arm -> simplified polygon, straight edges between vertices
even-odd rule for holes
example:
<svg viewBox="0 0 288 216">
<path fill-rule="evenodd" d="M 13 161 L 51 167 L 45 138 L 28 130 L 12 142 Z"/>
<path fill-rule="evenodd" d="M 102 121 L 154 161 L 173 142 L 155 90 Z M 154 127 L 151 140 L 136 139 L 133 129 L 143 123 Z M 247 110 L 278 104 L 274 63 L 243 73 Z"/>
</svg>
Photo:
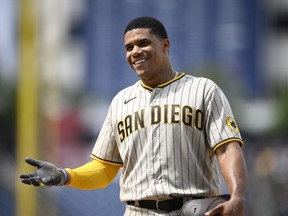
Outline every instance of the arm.
<svg viewBox="0 0 288 216">
<path fill-rule="evenodd" d="M 61 169 L 57 167 L 53 164 L 43 161 L 38 160 L 31 158 L 26 158 L 25 161 L 29 164 L 38 168 L 36 171 L 32 173 L 20 175 L 21 181 L 26 184 L 30 185 L 39 186 L 57 186 L 68 185 L 75 188 L 88 190 L 89 189 L 103 188 L 110 184 L 120 169 L 121 165 L 107 162 L 101 160 L 95 159 L 87 163 L 82 166 L 75 169 Z"/>
<path fill-rule="evenodd" d="M 220 168 L 228 189 L 232 198 L 228 201 L 215 207 L 215 208 L 205 214 L 205 215 L 209 216 L 221 213 L 221 215 L 234 216 L 244 215 L 245 196 L 246 190 L 247 178 L 247 174 L 246 165 L 242 150 L 238 142 L 234 141 L 221 146 L 215 150 L 219 163 Z"/>
<path fill-rule="evenodd" d="M 80 189 L 87 190 L 100 188 L 104 188 L 110 184 L 113 180 L 117 174 L 120 168 L 120 165 L 106 162 L 101 160 L 95 159 L 87 163 L 82 166 L 75 169 L 65 169 L 68 173 L 69 179 L 66 185 L 69 186 Z"/>
</svg>

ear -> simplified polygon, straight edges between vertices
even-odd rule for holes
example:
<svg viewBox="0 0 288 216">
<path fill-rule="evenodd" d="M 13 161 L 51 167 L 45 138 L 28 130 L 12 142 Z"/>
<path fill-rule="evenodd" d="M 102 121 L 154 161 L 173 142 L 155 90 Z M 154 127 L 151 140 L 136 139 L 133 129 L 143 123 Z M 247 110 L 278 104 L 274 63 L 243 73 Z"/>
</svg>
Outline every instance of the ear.
<svg viewBox="0 0 288 216">
<path fill-rule="evenodd" d="M 169 53 L 170 45 L 170 40 L 167 38 L 166 37 L 163 41 L 163 43 L 164 47 L 163 45 L 164 50 L 162 51 L 167 52 Z"/>
</svg>

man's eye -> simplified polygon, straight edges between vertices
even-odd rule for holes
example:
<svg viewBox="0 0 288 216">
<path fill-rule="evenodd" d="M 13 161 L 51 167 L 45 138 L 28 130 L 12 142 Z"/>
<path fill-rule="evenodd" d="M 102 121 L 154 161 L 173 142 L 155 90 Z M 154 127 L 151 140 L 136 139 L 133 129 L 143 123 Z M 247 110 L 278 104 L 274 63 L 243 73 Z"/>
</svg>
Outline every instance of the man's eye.
<svg viewBox="0 0 288 216">
<path fill-rule="evenodd" d="M 132 51 L 133 50 L 133 46 L 126 46 L 126 51 Z"/>
<path fill-rule="evenodd" d="M 149 43 L 146 41 L 142 41 L 144 42 L 141 42 L 140 46 L 141 44 L 141 47 L 144 47 L 148 45 Z"/>
</svg>

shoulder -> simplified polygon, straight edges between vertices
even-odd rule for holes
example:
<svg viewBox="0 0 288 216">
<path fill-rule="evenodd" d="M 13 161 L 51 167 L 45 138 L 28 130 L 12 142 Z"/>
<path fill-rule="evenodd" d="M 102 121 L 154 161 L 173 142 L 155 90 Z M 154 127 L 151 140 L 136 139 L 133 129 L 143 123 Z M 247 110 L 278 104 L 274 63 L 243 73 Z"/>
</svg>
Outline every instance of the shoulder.
<svg viewBox="0 0 288 216">
<path fill-rule="evenodd" d="M 189 82 L 195 86 L 199 89 L 201 89 L 206 92 L 214 91 L 215 89 L 219 89 L 219 86 L 212 80 L 208 78 L 204 77 L 198 77 L 190 75 L 184 74 L 186 75 L 182 77 L 184 78 L 186 82 Z"/>
</svg>

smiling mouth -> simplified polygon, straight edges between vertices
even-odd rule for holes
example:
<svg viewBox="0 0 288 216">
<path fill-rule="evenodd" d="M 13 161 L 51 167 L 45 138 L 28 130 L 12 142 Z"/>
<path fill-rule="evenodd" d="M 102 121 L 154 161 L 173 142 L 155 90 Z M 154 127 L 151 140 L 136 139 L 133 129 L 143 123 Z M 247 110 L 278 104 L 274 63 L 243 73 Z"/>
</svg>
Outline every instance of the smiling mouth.
<svg viewBox="0 0 288 216">
<path fill-rule="evenodd" d="M 145 58 L 147 59 L 143 59 L 133 62 L 133 65 L 139 65 L 147 61 L 149 59 Z"/>
</svg>

